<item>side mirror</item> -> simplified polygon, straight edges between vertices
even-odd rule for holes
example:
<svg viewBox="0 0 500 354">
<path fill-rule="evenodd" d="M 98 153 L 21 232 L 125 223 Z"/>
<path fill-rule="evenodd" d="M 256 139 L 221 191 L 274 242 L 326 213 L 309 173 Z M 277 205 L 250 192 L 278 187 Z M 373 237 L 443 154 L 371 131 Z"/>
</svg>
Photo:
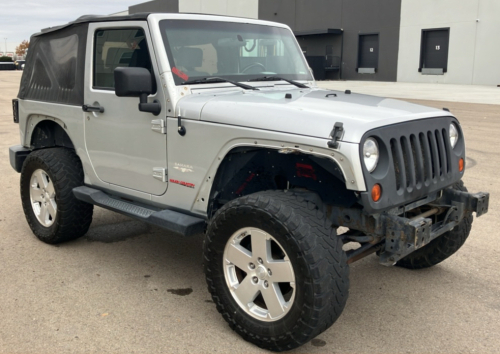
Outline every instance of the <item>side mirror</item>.
<svg viewBox="0 0 500 354">
<path fill-rule="evenodd" d="M 151 74 L 147 69 L 138 67 L 119 67 L 114 70 L 115 94 L 120 97 L 140 97 L 140 102 L 138 106 L 139 111 L 151 113 L 155 115 L 159 115 L 161 111 L 161 104 L 155 100 L 153 103 L 148 103 L 147 100 L 148 95 L 152 93 L 153 89 Z"/>
</svg>

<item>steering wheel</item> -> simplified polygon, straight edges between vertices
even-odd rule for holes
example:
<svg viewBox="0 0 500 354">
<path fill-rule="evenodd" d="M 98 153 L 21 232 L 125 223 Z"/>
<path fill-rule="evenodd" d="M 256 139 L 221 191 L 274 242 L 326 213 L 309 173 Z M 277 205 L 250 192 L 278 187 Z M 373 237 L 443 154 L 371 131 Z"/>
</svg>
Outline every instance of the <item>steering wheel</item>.
<svg viewBox="0 0 500 354">
<path fill-rule="evenodd" d="M 259 62 L 255 62 L 250 64 L 243 69 L 242 69 L 241 73 L 246 73 L 247 70 L 253 67 L 255 67 L 259 66 L 264 70 L 262 71 L 266 71 L 266 67 L 261 63 Z"/>
</svg>

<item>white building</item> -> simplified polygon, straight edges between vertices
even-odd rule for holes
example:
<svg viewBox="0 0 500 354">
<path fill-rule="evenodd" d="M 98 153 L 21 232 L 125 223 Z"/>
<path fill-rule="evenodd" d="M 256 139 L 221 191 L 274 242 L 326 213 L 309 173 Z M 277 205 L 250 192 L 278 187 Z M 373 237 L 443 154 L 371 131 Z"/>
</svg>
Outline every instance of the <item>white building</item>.
<svg viewBox="0 0 500 354">
<path fill-rule="evenodd" d="M 397 77 L 397 81 L 412 82 L 425 82 L 459 84 L 500 85 L 500 0 L 402 0 Z M 446 72 L 438 75 L 426 75 L 416 69 L 422 68 L 422 60 L 426 50 L 441 51 L 446 63 Z M 429 29 L 441 29 L 443 42 L 449 39 L 449 48 L 446 54 L 442 45 L 437 44 L 430 48 L 431 43 L 425 43 L 426 39 L 432 41 L 425 32 Z"/>
</svg>

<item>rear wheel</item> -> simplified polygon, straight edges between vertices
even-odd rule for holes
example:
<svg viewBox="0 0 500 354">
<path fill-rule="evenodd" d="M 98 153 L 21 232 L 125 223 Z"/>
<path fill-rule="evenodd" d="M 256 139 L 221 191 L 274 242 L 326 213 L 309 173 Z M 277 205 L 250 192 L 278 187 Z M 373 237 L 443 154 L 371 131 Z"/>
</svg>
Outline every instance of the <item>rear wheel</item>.
<svg viewBox="0 0 500 354">
<path fill-rule="evenodd" d="M 21 196 L 23 208 L 27 221 L 34 234 L 42 241 L 50 244 L 54 244 L 75 239 L 82 236 L 87 232 L 92 220 L 93 205 L 77 200 L 73 194 L 73 188 L 83 185 L 84 175 L 80 160 L 72 150 L 64 148 L 50 148 L 32 152 L 25 160 L 21 173 Z"/>
<path fill-rule="evenodd" d="M 348 268 L 340 239 L 336 235 L 336 230 L 330 226 L 319 206 L 292 192 L 270 191 L 257 193 L 230 201 L 218 211 L 209 224 L 204 246 L 204 266 L 209 290 L 218 310 L 233 329 L 245 339 L 265 349 L 276 351 L 290 350 L 307 342 L 331 326 L 341 314 L 348 296 Z"/>
<path fill-rule="evenodd" d="M 433 240 L 428 244 L 405 257 L 396 263 L 396 265 L 402 267 L 410 269 L 419 269 L 431 267 L 443 261 L 455 253 L 462 247 L 470 233 L 473 217 L 472 213 L 468 213 L 454 229 L 440 236 Z M 450 187 L 461 191 L 468 192 L 462 180 Z"/>
</svg>

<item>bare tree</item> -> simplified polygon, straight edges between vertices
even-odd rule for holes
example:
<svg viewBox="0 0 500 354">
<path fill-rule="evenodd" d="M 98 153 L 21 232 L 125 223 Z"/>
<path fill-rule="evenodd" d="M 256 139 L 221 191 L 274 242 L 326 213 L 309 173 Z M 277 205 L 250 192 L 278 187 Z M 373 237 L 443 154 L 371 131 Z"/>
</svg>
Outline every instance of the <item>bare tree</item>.
<svg viewBox="0 0 500 354">
<path fill-rule="evenodd" d="M 26 52 L 29 47 L 29 43 L 27 40 L 23 40 L 20 45 L 17 46 L 15 50 L 16 55 L 23 57 L 26 53 Z"/>
</svg>

